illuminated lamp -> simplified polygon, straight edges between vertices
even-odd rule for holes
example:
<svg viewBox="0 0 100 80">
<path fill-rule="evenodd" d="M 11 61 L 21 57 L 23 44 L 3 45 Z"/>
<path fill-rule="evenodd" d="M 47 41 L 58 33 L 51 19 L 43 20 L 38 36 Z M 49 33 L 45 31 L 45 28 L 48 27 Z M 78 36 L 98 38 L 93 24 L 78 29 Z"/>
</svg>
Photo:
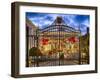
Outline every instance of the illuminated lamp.
<svg viewBox="0 0 100 80">
<path fill-rule="evenodd" d="M 42 45 L 47 45 L 49 40 L 50 39 L 43 38 L 42 41 Z"/>
<path fill-rule="evenodd" d="M 67 39 L 69 40 L 68 41 L 72 43 L 78 42 L 79 40 L 75 37 L 71 37 Z"/>
</svg>

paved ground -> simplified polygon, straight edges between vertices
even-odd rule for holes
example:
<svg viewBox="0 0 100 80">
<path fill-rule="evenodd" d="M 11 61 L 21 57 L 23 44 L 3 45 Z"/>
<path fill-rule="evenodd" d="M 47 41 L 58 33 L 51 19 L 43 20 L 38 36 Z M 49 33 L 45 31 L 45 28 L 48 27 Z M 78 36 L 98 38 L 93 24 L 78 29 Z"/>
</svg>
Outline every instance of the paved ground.
<svg viewBox="0 0 100 80">
<path fill-rule="evenodd" d="M 51 61 L 39 62 L 39 66 L 53 66 L 66 65 L 74 65 L 78 64 L 78 60 L 59 60 L 61 61 L 57 60 L 53 60 L 55 61 Z M 33 65 L 34 67 L 34 64 Z M 36 65 L 36 64 L 35 63 L 35 65 Z"/>
</svg>

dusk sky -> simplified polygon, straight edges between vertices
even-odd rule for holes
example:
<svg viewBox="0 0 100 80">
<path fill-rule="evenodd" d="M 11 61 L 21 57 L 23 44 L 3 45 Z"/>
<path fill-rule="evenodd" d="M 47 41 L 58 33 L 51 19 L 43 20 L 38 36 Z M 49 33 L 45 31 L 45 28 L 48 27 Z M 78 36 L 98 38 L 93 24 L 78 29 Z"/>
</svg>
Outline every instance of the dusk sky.
<svg viewBox="0 0 100 80">
<path fill-rule="evenodd" d="M 90 16 L 88 15 L 80 15 L 76 14 L 78 15 L 74 14 L 58 14 L 44 13 L 38 13 L 28 12 L 27 11 L 26 16 L 29 20 L 31 20 L 34 25 L 39 26 L 39 28 L 43 29 L 43 28 L 47 27 L 53 23 L 57 16 L 62 16 L 63 20 L 64 20 L 65 24 L 76 29 L 78 29 L 79 28 L 79 24 L 80 26 L 81 31 L 83 35 L 86 33 L 86 28 L 89 27 L 90 27 L 90 22 L 89 24 L 90 18 Z"/>
</svg>

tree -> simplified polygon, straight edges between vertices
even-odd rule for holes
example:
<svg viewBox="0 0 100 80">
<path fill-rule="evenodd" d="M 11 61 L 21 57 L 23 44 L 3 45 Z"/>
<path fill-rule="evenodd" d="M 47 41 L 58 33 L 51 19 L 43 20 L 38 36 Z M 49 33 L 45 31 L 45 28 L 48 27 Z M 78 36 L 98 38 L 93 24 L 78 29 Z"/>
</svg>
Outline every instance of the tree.
<svg viewBox="0 0 100 80">
<path fill-rule="evenodd" d="M 40 50 L 36 47 L 32 47 L 29 51 L 29 56 L 36 57 L 37 66 L 39 66 L 39 64 L 38 57 L 41 56 L 42 56 L 42 54 Z"/>
<path fill-rule="evenodd" d="M 42 56 L 42 54 L 40 50 L 36 47 L 32 47 L 29 51 L 29 56 Z"/>
<path fill-rule="evenodd" d="M 86 57 L 85 57 L 87 60 L 88 65 L 89 63 L 89 33 L 85 35 L 80 37 L 80 47 L 81 53 L 86 53 Z"/>
<path fill-rule="evenodd" d="M 59 58 L 59 59 L 63 60 L 64 58 L 64 53 L 60 53 Z"/>
</svg>

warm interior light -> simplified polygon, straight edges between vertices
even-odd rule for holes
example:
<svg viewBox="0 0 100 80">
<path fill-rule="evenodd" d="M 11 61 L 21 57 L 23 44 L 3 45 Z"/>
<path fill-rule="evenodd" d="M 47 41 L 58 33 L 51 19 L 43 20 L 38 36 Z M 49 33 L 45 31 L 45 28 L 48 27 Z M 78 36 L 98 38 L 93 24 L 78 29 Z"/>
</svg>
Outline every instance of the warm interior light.
<svg viewBox="0 0 100 80">
<path fill-rule="evenodd" d="M 47 51 L 51 50 L 51 45 L 49 44 L 44 46 L 44 50 Z"/>
</svg>

